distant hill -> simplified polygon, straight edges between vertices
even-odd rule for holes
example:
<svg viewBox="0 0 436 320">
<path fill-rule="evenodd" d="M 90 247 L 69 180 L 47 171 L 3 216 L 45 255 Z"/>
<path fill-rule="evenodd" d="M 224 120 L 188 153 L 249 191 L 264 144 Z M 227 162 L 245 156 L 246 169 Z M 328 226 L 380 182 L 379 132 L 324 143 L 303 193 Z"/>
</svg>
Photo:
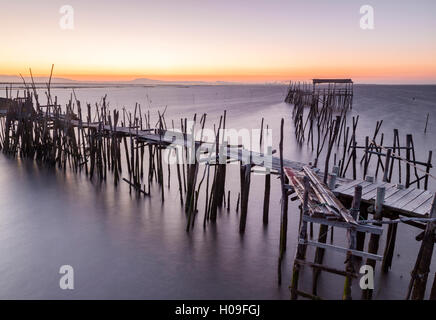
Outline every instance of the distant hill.
<svg viewBox="0 0 436 320">
<path fill-rule="evenodd" d="M 163 84 L 166 82 L 164 81 L 158 80 L 146 78 L 138 78 L 133 80 L 127 81 L 123 81 L 126 82 L 134 84 Z"/>
<path fill-rule="evenodd" d="M 136 84 L 153 84 L 160 85 L 158 84 L 165 85 L 174 84 L 174 85 L 178 84 L 189 85 L 197 85 L 204 84 L 202 85 L 211 84 L 216 84 L 216 82 L 193 81 L 169 81 L 157 80 L 146 78 L 138 78 L 130 81 L 126 81 L 126 82 Z"/>
<path fill-rule="evenodd" d="M 182 81 L 184 80 L 176 81 L 169 81 L 152 79 L 143 77 L 125 81 L 92 81 L 88 80 L 84 81 L 68 79 L 68 78 L 53 77 L 51 81 L 54 84 L 72 84 L 79 85 L 84 84 L 88 85 L 90 84 L 125 85 L 192 85 L 222 85 L 243 84 L 239 82 L 219 81 L 212 82 L 214 81 Z M 0 83 L 18 83 L 22 84 L 22 80 L 20 76 L 10 75 L 0 75 Z M 33 77 L 35 83 L 40 83 L 44 84 L 49 81 L 49 77 Z M 26 83 L 30 84 L 31 80 L 30 76 L 24 76 Z"/>
<path fill-rule="evenodd" d="M 9 82 L 14 83 L 19 82 L 17 83 L 21 83 L 23 82 L 20 76 L 8 75 L 0 75 L 0 82 L 4 82 L 9 83 Z M 63 78 L 53 77 L 51 81 L 53 83 L 79 83 L 79 81 Z M 34 81 L 37 83 L 46 83 L 49 81 L 49 77 L 33 77 Z M 31 80 L 30 76 L 24 76 L 24 81 L 25 79 L 26 83 L 30 83 L 32 81 Z"/>
</svg>

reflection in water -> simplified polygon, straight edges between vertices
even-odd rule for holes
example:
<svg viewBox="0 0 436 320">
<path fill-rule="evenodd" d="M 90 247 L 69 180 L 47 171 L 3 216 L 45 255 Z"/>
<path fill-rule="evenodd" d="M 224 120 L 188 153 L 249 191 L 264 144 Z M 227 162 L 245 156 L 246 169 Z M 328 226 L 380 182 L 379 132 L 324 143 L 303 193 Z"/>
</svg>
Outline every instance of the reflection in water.
<svg viewBox="0 0 436 320">
<path fill-rule="evenodd" d="M 194 229 L 189 233 L 185 232 L 186 217 L 180 205 L 176 175 L 172 174 L 171 189 L 166 188 L 165 203 L 161 202 L 158 186 L 152 184 L 152 196 L 138 199 L 129 195 L 128 185 L 121 183 L 117 190 L 109 178 L 107 183 L 90 182 L 84 174 L 75 174 L 69 170 L 64 172 L 30 161 L 7 157 L 1 153 L 0 160 L 0 298 L 136 298 L 147 299 L 172 298 L 287 299 L 299 218 L 297 203 L 291 203 L 289 209 L 288 248 L 283 264 L 283 286 L 277 286 L 277 268 L 279 233 L 280 197 L 279 182 L 272 179 L 269 226 L 262 225 L 263 190 L 264 178 L 253 174 L 246 231 L 243 237 L 238 233 L 239 215 L 235 211 L 239 182 L 238 166 L 229 166 L 226 189 L 232 192 L 231 210 L 220 212 L 216 224 L 208 224 L 205 230 L 202 225 L 204 200 L 200 199 L 199 211 Z M 281 116 L 286 119 L 285 158 L 301 161 L 311 161 L 314 155 L 303 146 L 294 145 L 290 116 L 290 107 L 282 102 L 286 88 L 277 86 L 207 86 L 184 88 L 168 87 L 144 88 L 76 89 L 79 100 L 95 102 L 106 92 L 113 107 L 132 107 L 137 100 L 146 107 L 151 102 L 151 113 L 168 104 L 167 119 L 177 121 L 182 117 L 190 117 L 195 113 L 207 113 L 210 126 L 224 109 L 228 109 L 228 126 L 236 128 L 259 128 L 261 117 L 272 128 L 274 145 L 278 145 L 278 131 Z M 419 159 L 425 159 L 427 150 L 435 148 L 432 138 L 432 123 L 436 123 L 436 114 L 431 114 L 427 136 L 423 134 L 424 118 L 436 101 L 435 87 L 415 86 L 356 86 L 353 114 L 359 113 L 359 140 L 373 133 L 376 119 L 384 119 L 385 141 L 390 141 L 393 128 L 399 128 L 402 138 L 407 133 L 413 133 Z M 392 272 L 380 279 L 380 270 L 376 268 L 376 298 L 404 298 L 419 244 L 413 239 L 419 231 L 409 226 L 399 225 L 399 239 L 394 258 Z M 328 298 L 340 298 L 343 286 L 343 277 L 322 273 L 319 285 L 319 295 Z M 65 264 L 73 265 L 75 272 L 75 290 L 65 292 L 59 288 L 59 267 Z M 342 269 L 344 257 L 339 253 L 327 252 L 326 262 Z M 311 289 L 311 270 L 304 270 L 302 289 Z M 335 244 L 345 244 L 345 234 L 335 230 Z M 69 97 L 69 91 L 57 89 L 60 102 Z M 359 289 L 354 286 L 353 290 L 359 298 Z M 308 258 L 314 251 L 308 250 Z M 435 184 L 430 180 L 432 190 Z"/>
</svg>

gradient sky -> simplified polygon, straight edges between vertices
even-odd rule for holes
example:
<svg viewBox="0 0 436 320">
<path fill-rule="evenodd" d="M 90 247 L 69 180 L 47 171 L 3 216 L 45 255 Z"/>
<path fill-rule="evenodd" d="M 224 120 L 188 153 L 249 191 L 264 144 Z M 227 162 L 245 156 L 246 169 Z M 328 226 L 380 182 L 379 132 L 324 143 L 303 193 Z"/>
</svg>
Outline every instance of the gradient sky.
<svg viewBox="0 0 436 320">
<path fill-rule="evenodd" d="M 202 80 L 267 81 L 297 79 L 309 79 L 315 77 L 352 77 L 356 82 L 375 83 L 436 83 L 436 1 L 432 0 L 305 0 L 300 1 L 214 0 L 154 0 L 94 1 L 72 0 L 53 1 L 31 0 L 0 0 L 0 74 L 16 75 L 20 73 L 27 74 L 30 66 L 36 75 L 46 75 L 55 63 L 55 76 L 92 80 L 125 80 L 141 77 L 169 80 Z M 359 29 L 360 7 L 366 4 L 373 5 L 375 13 L 375 29 L 370 31 Z M 70 4 L 75 10 L 75 29 L 67 32 L 59 27 L 60 6 Z"/>
</svg>

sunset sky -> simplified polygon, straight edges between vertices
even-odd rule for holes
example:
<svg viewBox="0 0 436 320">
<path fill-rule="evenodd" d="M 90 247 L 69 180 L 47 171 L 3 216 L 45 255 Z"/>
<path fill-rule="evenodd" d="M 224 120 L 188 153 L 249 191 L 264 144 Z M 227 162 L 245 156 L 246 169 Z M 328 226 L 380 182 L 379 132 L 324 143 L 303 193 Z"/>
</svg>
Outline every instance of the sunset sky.
<svg viewBox="0 0 436 320">
<path fill-rule="evenodd" d="M 260 1 L 256 0 L 162 0 L 86 1 L 0 0 L 0 75 L 28 74 L 29 66 L 36 75 L 48 75 L 51 65 L 55 63 L 55 76 L 83 80 L 128 80 L 140 77 L 165 80 L 186 80 L 269 81 L 326 77 L 349 77 L 364 83 L 436 83 L 436 0 L 407 1 L 399 0 L 307 0 L 303 1 L 283 0 Z M 375 17 L 375 30 L 362 30 L 359 25 L 361 16 L 359 9 L 364 4 L 373 5 Z M 61 7 L 67 4 L 74 8 L 74 30 L 62 30 L 59 25 Z"/>
</svg>

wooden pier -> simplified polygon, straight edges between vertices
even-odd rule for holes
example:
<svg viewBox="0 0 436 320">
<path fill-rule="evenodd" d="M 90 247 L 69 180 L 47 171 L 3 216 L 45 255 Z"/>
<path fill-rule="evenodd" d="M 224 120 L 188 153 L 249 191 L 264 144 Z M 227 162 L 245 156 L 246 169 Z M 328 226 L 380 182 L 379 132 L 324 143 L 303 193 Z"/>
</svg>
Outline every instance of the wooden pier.
<svg viewBox="0 0 436 320">
<path fill-rule="evenodd" d="M 284 159 L 284 119 L 281 123 L 279 156 L 273 156 L 276 152 L 270 148 L 268 154 L 248 150 L 240 146 L 228 145 L 220 134 L 220 129 L 226 129 L 226 112 L 221 116 L 219 125 L 215 127 L 216 138 L 214 143 L 194 139 L 189 133 L 187 118 L 181 119 L 178 131 L 173 121 L 170 128 L 165 119 L 165 110 L 158 113 L 159 119 L 153 127 L 149 113 L 143 113 L 137 104 L 134 112 L 108 110 L 105 99 L 91 112 L 92 107 L 88 104 L 83 115 L 80 101 L 72 98 L 64 110 L 51 96 L 48 84 L 47 105 L 40 105 L 34 86 L 29 87 L 23 98 L 0 99 L 0 146 L 4 153 L 34 159 L 66 170 L 68 166 L 77 172 L 83 171 L 92 179 L 106 180 L 112 173 L 115 185 L 122 181 L 127 182 L 130 191 L 140 196 L 150 196 L 150 185 L 154 179 L 160 185 L 161 202 L 165 200 L 163 150 L 182 148 L 181 158 L 188 160 L 188 148 L 204 156 L 174 164 L 181 201 L 187 216 L 187 232 L 192 228 L 199 212 L 198 204 L 201 187 L 206 187 L 203 226 L 217 219 L 217 210 L 224 208 L 230 209 L 230 193 L 225 193 L 226 164 L 239 161 L 240 171 L 240 191 L 236 198 L 236 211 L 240 213 L 239 233 L 244 234 L 247 219 L 251 174 L 258 167 L 266 168 L 264 203 L 262 221 L 268 223 L 271 174 L 279 175 L 281 186 L 280 238 L 279 248 L 278 279 L 281 284 L 282 261 L 287 243 L 288 201 L 301 201 L 300 224 L 297 253 L 294 263 L 291 296 L 318 299 L 316 284 L 321 270 L 345 276 L 343 299 L 351 299 L 351 282 L 356 276 L 356 257 L 365 258 L 368 265 L 375 265 L 375 261 L 382 261 L 385 273 L 391 268 L 398 222 L 425 230 L 420 239 L 423 244 L 417 258 L 416 267 L 412 272 L 410 296 L 415 299 L 423 299 L 426 282 L 422 278 L 428 273 L 433 247 L 436 212 L 434 193 L 426 190 L 431 167 L 431 153 L 428 162 L 420 162 L 415 159 L 412 139 L 407 137 L 406 159 L 401 158 L 398 134 L 394 139 L 394 147 L 387 147 L 376 140 L 381 124 L 377 123 L 373 139 L 367 138 L 361 163 L 364 168 L 364 179 L 357 179 L 356 172 L 358 146 L 356 140 L 357 119 L 353 119 L 351 140 L 345 118 L 347 107 L 341 111 L 341 116 L 332 117 L 334 110 L 324 106 L 321 112 L 312 113 L 311 124 L 317 121 L 318 135 L 317 159 L 310 165 Z M 345 270 L 323 265 L 324 250 L 335 250 L 345 254 L 348 262 Z M 298 290 L 298 273 L 305 265 L 315 270 L 312 294 Z M 344 227 L 349 235 L 349 246 L 345 248 L 327 243 L 327 231 Z M 406 186 L 391 182 L 394 161 L 406 161 Z M 383 255 L 377 253 L 383 224 L 389 224 L 386 247 Z M 384 172 L 381 181 L 369 175 L 369 165 L 372 154 L 377 162 L 377 171 Z M 298 138 L 303 139 L 306 129 L 301 109 L 293 115 L 300 118 L 297 122 Z M 317 247 L 314 263 L 305 261 L 307 245 Z M 324 144 L 327 148 L 324 170 L 316 168 Z M 419 164 L 425 167 L 424 174 L 412 181 L 411 173 Z M 332 147 L 341 145 L 342 137 L 343 153 L 338 164 Z M 192 122 L 204 128 L 207 114 L 202 114 L 199 122 L 195 114 Z M 319 241 L 313 241 L 313 224 L 320 224 Z M 366 233 L 370 236 L 368 253 L 363 251 Z M 344 176 L 350 163 L 353 170 L 353 179 Z M 373 291 L 367 289 L 361 296 L 370 300 Z M 316 135 L 310 124 L 308 143 Z M 171 165 L 167 164 L 168 184 L 170 179 Z M 199 173 L 199 164 L 205 164 L 203 173 Z M 332 154 L 334 159 L 333 168 L 329 169 Z M 148 176 L 144 169 L 148 157 Z M 425 181 L 424 189 L 420 188 L 419 181 Z M 436 283 L 433 288 L 435 293 L 432 297 L 436 298 Z M 367 218 L 371 212 L 374 219 Z M 344 99 L 344 106 L 350 102 Z M 33 98 L 37 103 L 33 108 Z M 127 174 L 123 174 L 127 164 Z"/>
<path fill-rule="evenodd" d="M 319 103 L 328 108 L 339 112 L 345 109 L 351 109 L 353 100 L 353 81 L 350 79 L 313 79 L 311 84 L 304 82 L 290 82 L 287 94 L 285 98 L 285 102 L 303 106 L 312 106 Z"/>
</svg>

